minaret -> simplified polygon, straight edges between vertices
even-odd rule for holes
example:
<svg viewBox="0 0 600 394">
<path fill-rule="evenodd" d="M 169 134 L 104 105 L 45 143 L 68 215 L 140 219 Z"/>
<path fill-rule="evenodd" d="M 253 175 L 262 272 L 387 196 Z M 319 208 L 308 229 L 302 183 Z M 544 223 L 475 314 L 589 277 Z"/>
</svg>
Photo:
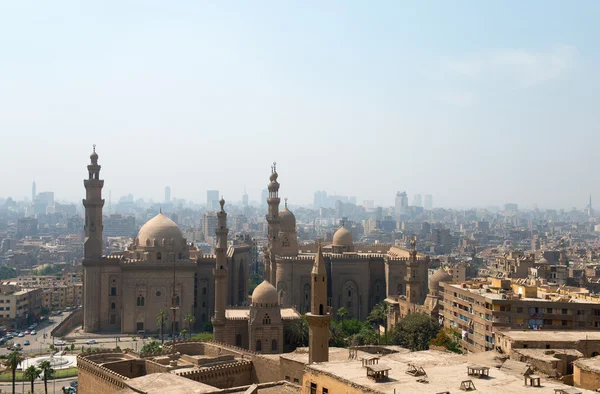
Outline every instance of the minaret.
<svg viewBox="0 0 600 394">
<path fill-rule="evenodd" d="M 279 211 L 280 198 L 279 198 L 278 193 L 280 185 L 277 181 L 278 175 L 276 171 L 276 164 L 274 161 L 272 168 L 272 172 L 270 178 L 270 182 L 268 186 L 269 196 L 267 199 L 268 205 L 268 213 L 266 217 L 268 224 L 268 233 L 270 254 L 269 252 L 270 260 L 266 264 L 270 263 L 269 272 L 265 272 L 265 279 L 270 282 L 274 286 L 276 286 L 276 276 L 277 272 L 276 259 L 279 243 L 279 230 L 280 226 Z"/>
<path fill-rule="evenodd" d="M 327 303 L 327 275 L 325 263 L 322 251 L 321 244 L 319 244 L 311 274 L 311 311 L 306 316 L 309 327 L 309 364 L 316 362 L 328 362 L 328 357 L 329 325 L 331 317 Z"/>
<path fill-rule="evenodd" d="M 228 233 L 227 222 L 227 214 L 224 210 L 225 201 L 222 197 L 219 202 L 221 209 L 217 214 L 218 220 L 218 225 L 216 231 L 217 242 L 216 249 L 216 266 L 213 272 L 215 280 L 215 310 L 212 320 L 214 331 L 214 340 L 220 342 L 225 342 L 225 334 L 224 330 L 226 322 L 225 311 L 227 303 L 227 284 L 228 280 L 227 259 L 227 237 Z"/>
<path fill-rule="evenodd" d="M 406 298 L 409 303 L 421 304 L 422 289 L 420 288 L 420 284 L 421 278 L 419 277 L 417 256 L 416 247 L 416 238 L 412 240 L 411 239 L 410 244 L 411 248 L 409 252 L 409 259 L 406 266 L 406 275 L 405 279 L 406 285 Z"/>
<path fill-rule="evenodd" d="M 101 167 L 98 163 L 98 156 L 95 150 L 95 145 L 93 145 L 93 152 L 90 156 L 91 164 L 87 166 L 89 175 L 88 179 L 84 180 L 84 184 L 86 191 L 86 198 L 82 201 L 85 208 L 85 230 L 84 253 L 84 259 L 97 259 L 101 258 L 103 253 L 102 242 L 102 233 L 103 229 L 102 220 L 102 210 L 104 203 L 101 193 L 103 187 L 104 181 L 99 179 L 99 176 Z"/>
</svg>

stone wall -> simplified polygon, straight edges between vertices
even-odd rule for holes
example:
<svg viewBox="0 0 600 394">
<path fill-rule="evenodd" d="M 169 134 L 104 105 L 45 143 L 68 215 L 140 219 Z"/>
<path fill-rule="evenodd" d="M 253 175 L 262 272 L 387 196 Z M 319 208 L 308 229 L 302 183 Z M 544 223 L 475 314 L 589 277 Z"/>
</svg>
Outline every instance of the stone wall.
<svg viewBox="0 0 600 394">
<path fill-rule="evenodd" d="M 283 379 L 280 373 L 280 367 L 279 357 L 275 358 L 271 357 L 264 357 L 259 355 L 255 355 L 251 357 L 252 363 L 252 383 L 262 383 L 278 381 Z"/>
<path fill-rule="evenodd" d="M 293 360 L 285 358 L 280 358 L 280 375 L 282 375 L 284 380 L 298 384 L 302 383 L 302 380 L 304 373 L 305 364 L 296 360 Z"/>
<path fill-rule="evenodd" d="M 93 362 L 86 359 L 84 355 L 79 355 L 77 358 L 78 374 L 78 393 L 83 394 L 95 394 L 99 393 L 106 394 L 110 394 L 118 392 L 126 387 L 125 382 L 128 378 L 108 369 L 97 365 Z"/>
<path fill-rule="evenodd" d="M 600 387 L 600 375 L 596 372 L 589 370 L 583 369 L 574 364 L 573 382 L 576 387 L 582 388 L 590 390 L 595 390 Z"/>
<path fill-rule="evenodd" d="M 228 388 L 247 385 L 251 383 L 251 376 L 252 362 L 249 360 L 238 360 L 233 362 L 216 366 L 203 368 L 199 370 L 176 372 L 177 375 L 183 377 L 199 382 L 220 388 Z"/>
<path fill-rule="evenodd" d="M 58 337 L 64 337 L 76 328 L 83 326 L 83 308 L 79 308 L 73 312 L 59 324 L 51 331 L 51 336 Z"/>
<path fill-rule="evenodd" d="M 378 393 L 378 392 L 367 387 L 359 385 L 347 380 L 341 379 L 327 373 L 308 368 L 303 378 L 302 385 L 302 394 L 311 394 L 311 384 L 316 384 L 316 393 L 322 393 L 324 387 L 330 393 L 361 394 L 366 393 Z"/>
</svg>

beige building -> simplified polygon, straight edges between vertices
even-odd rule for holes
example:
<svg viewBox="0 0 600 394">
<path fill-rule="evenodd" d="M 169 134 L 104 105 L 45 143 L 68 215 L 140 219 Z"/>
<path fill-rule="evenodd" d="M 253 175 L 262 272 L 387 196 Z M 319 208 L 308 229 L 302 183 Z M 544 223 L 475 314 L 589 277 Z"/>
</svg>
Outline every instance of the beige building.
<svg viewBox="0 0 600 394">
<path fill-rule="evenodd" d="M 160 311 L 166 312 L 168 317 L 166 331 L 179 332 L 186 324 L 183 318 L 188 314 L 195 315 L 197 328 L 205 326 L 214 312 L 215 298 L 215 276 L 213 271 L 217 265 L 217 255 L 202 255 L 196 246 L 187 242 L 177 224 L 161 213 L 143 225 L 135 239 L 124 251 L 107 256 L 103 254 L 102 211 L 104 203 L 101 194 L 104 180 L 100 180 L 100 165 L 94 148 L 88 168 L 88 179 L 84 180 L 86 198 L 82 201 L 85 208 L 85 232 L 83 270 L 83 324 L 85 332 L 95 332 L 118 331 L 124 333 L 134 333 L 139 331 L 158 332 L 157 316 Z M 225 305 L 245 305 L 247 301 L 248 265 L 250 258 L 251 245 L 220 245 L 218 249 L 225 260 L 218 263 L 229 271 L 225 291 L 219 295 Z"/>
<path fill-rule="evenodd" d="M 469 351 L 483 351 L 496 349 L 495 334 L 499 330 L 518 329 L 555 330 L 583 330 L 600 327 L 600 303 L 572 295 L 553 293 L 547 293 L 545 289 L 504 280 L 495 279 L 490 282 L 439 283 L 440 290 L 443 295 L 442 314 L 445 326 L 455 328 L 461 331 L 463 341 L 462 345 Z"/>
<path fill-rule="evenodd" d="M 42 293 L 41 289 L 23 289 L 18 286 L 10 284 L 2 284 L 0 287 L 0 321 L 5 328 L 18 328 L 25 327 L 35 320 L 40 315 L 42 304 Z"/>
</svg>

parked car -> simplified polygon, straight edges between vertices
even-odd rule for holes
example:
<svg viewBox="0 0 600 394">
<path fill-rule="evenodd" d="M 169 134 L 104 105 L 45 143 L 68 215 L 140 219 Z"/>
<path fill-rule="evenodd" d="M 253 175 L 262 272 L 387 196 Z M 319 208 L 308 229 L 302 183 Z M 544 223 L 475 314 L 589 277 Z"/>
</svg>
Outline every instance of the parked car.
<svg viewBox="0 0 600 394">
<path fill-rule="evenodd" d="M 18 335 L 16 336 L 20 337 L 24 337 L 25 336 L 24 333 L 18 333 Z"/>
<path fill-rule="evenodd" d="M 36 335 L 36 331 L 34 330 L 33 330 L 29 333 L 32 335 Z"/>
<path fill-rule="evenodd" d="M 57 346 L 65 346 L 66 344 L 66 342 L 62 341 L 57 341 L 59 342 L 55 342 L 54 345 Z"/>
<path fill-rule="evenodd" d="M 97 341 L 93 339 L 89 340 L 88 340 L 84 343 L 89 345 L 93 344 L 97 344 Z"/>
<path fill-rule="evenodd" d="M 30 331 L 28 330 L 24 332 L 24 335 L 30 335 Z"/>
<path fill-rule="evenodd" d="M 25 340 L 24 343 L 24 345 L 27 345 L 25 346 L 30 345 L 30 341 L 29 340 Z"/>
</svg>

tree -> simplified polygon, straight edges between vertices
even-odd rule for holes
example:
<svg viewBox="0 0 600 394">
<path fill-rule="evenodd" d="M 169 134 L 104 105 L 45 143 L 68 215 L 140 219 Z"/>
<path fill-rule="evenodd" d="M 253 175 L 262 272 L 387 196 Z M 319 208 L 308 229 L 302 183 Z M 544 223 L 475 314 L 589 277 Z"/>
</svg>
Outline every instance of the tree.
<svg viewBox="0 0 600 394">
<path fill-rule="evenodd" d="M 3 364 L 10 369 L 12 373 L 12 393 L 15 394 L 15 386 L 16 374 L 16 370 L 21 363 L 25 359 L 20 352 L 15 350 L 9 354 Z"/>
<path fill-rule="evenodd" d="M 251 295 L 256 287 L 263 281 L 263 279 L 261 275 L 257 273 L 253 272 L 252 271 L 249 275 L 249 279 L 248 288 L 249 293 L 247 294 Z"/>
<path fill-rule="evenodd" d="M 329 346 L 344 347 L 345 345 L 345 340 L 344 333 L 340 326 L 335 323 L 337 322 L 331 321 L 329 328 Z"/>
<path fill-rule="evenodd" d="M 192 327 L 196 321 L 196 319 L 194 315 L 189 313 L 185 315 L 184 320 L 188 325 L 188 331 L 191 337 L 192 335 Z"/>
<path fill-rule="evenodd" d="M 420 313 L 411 313 L 397 323 L 394 327 L 392 335 L 393 343 L 415 351 L 420 350 L 427 350 L 428 346 L 432 339 L 436 337 L 440 329 L 439 323 L 426 314 Z"/>
<path fill-rule="evenodd" d="M 455 353 L 461 354 L 463 353 L 462 348 L 460 344 L 461 334 L 457 329 L 449 328 L 444 328 L 440 330 L 435 338 L 431 340 L 430 345 L 434 346 L 438 346 L 445 347 L 446 349 Z"/>
<path fill-rule="evenodd" d="M 186 329 L 183 329 L 180 331 L 180 335 L 184 340 L 187 334 L 188 334 L 188 330 Z"/>
<path fill-rule="evenodd" d="M 159 353 L 162 351 L 162 347 L 159 343 L 155 341 L 151 341 L 142 347 L 140 353 L 142 354 Z"/>
<path fill-rule="evenodd" d="M 305 314 L 300 319 L 296 320 L 289 326 L 289 330 L 287 330 L 286 334 L 290 342 L 295 344 L 298 346 L 307 346 L 309 337 L 309 329 Z"/>
<path fill-rule="evenodd" d="M 344 327 L 344 319 L 348 314 L 348 312 L 346 308 L 344 307 L 342 307 L 337 310 L 337 316 L 341 319 L 342 329 L 343 331 Z"/>
<path fill-rule="evenodd" d="M 168 319 L 167 313 L 163 310 L 160 310 L 158 314 L 157 315 L 157 320 L 159 327 L 160 332 L 161 344 L 164 344 L 164 333 L 166 325 L 167 325 Z"/>
<path fill-rule="evenodd" d="M 389 305 L 386 301 L 384 301 L 374 306 L 371 312 L 368 317 L 368 320 L 377 324 L 377 329 L 379 340 L 381 340 L 379 332 L 380 321 L 384 325 L 385 335 L 386 340 L 387 338 L 387 318 L 390 310 Z"/>
<path fill-rule="evenodd" d="M 24 371 L 23 375 L 25 379 L 29 380 L 29 381 L 31 385 L 31 393 L 34 393 L 34 381 L 39 378 L 42 372 L 42 370 L 37 368 L 35 365 L 31 365 Z"/>
<path fill-rule="evenodd" d="M 51 378 L 54 374 L 55 371 L 52 367 L 52 363 L 51 365 L 50 361 L 45 360 L 47 361 L 42 361 L 39 365 L 40 369 L 42 370 L 44 383 L 45 390 L 45 394 L 48 394 L 47 382 L 49 378 Z"/>
</svg>

